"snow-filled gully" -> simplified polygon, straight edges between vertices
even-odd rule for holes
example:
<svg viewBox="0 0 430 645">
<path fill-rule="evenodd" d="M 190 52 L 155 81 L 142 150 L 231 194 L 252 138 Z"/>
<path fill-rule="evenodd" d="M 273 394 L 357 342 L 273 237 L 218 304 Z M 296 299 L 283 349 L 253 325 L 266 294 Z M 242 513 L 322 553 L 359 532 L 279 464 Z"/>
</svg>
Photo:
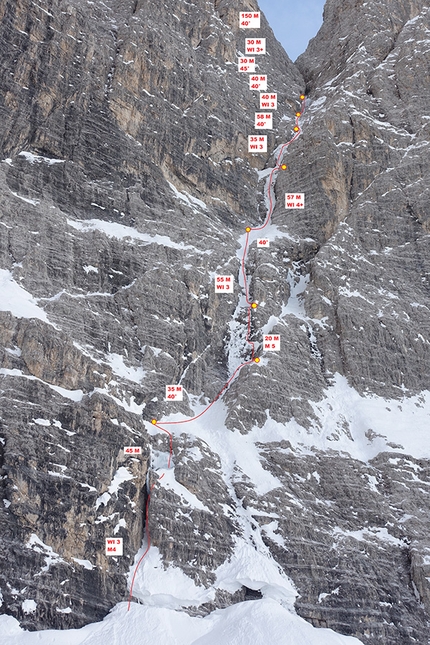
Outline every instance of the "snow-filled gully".
<svg viewBox="0 0 430 645">
<path fill-rule="evenodd" d="M 152 425 L 169 436 L 169 453 L 167 461 L 167 469 L 171 469 L 173 454 L 173 435 L 168 427 L 194 423 L 209 411 L 228 389 L 244 366 L 260 362 L 260 358 L 256 354 L 255 343 L 250 339 L 251 329 L 252 311 L 258 306 L 250 298 L 248 277 L 246 273 L 246 261 L 250 244 L 257 238 L 258 234 L 269 226 L 276 203 L 274 190 L 278 173 L 283 167 L 282 160 L 288 148 L 301 135 L 301 129 L 299 121 L 305 110 L 306 104 L 306 96 L 300 95 L 301 108 L 295 117 L 294 136 L 287 142 L 278 146 L 275 152 L 275 165 L 270 171 L 265 187 L 265 198 L 267 206 L 267 213 L 264 223 L 257 227 L 247 227 L 244 234 L 240 240 L 240 248 L 238 252 L 241 263 L 239 282 L 243 292 L 239 299 L 238 309 L 242 309 L 245 303 L 247 309 L 246 328 L 246 342 L 252 351 L 249 359 L 239 364 L 233 371 L 230 377 L 213 400 L 196 415 L 185 420 L 159 422 L 155 419 L 152 420 Z M 151 538 L 149 528 L 149 510 L 152 491 L 158 482 L 166 476 L 164 471 L 149 488 L 146 504 L 145 515 L 146 548 L 135 566 L 130 586 L 128 605 L 128 612 L 130 610 L 137 573 L 142 563 L 151 548 Z M 254 529 L 252 538 L 258 549 L 259 554 L 271 558 L 270 554 L 264 544 L 259 529 Z M 251 519 L 248 512 L 240 505 L 240 519 L 246 535 L 250 531 Z M 233 486 L 231 486 L 230 494 L 236 499 Z"/>
</svg>

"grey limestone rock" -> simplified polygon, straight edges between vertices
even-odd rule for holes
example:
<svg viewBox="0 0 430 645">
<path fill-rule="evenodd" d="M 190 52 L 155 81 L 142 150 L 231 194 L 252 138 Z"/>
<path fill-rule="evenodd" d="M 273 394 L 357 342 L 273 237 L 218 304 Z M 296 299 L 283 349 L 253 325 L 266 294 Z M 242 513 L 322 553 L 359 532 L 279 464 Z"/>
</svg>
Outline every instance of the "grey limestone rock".
<svg viewBox="0 0 430 645">
<path fill-rule="evenodd" d="M 260 538 L 266 551 L 298 588 L 297 612 L 314 625 L 328 627 L 371 644 L 403 645 L 428 643 L 430 610 L 428 512 L 429 462 L 382 438 L 375 417 L 359 438 L 327 393 L 340 376 L 357 397 L 383 397 L 400 412 L 411 401 L 421 411 L 430 377 L 429 120 L 429 11 L 422 0 L 327 1 L 321 30 L 293 65 L 262 16 L 268 54 L 257 63 L 279 100 L 265 155 L 249 155 L 246 147 L 260 103 L 236 65 L 247 35 L 238 26 L 238 11 L 259 8 L 255 0 L 196 0 L 192 6 L 179 0 L 93 0 L 0 0 L 0 286 L 14 297 L 0 310 L 0 493 L 0 588 L 3 600 L 0 610 L 19 618 L 26 629 L 73 628 L 102 618 L 114 604 L 127 598 L 127 576 L 148 529 L 166 568 L 174 564 L 204 588 L 214 584 L 216 569 L 233 556 L 236 540 Z M 273 151 L 290 139 L 301 92 L 307 95 L 300 136 L 284 155 L 289 171 L 275 174 L 273 223 L 278 233 L 268 249 L 250 248 L 245 261 L 251 298 L 259 303 L 249 330 L 262 364 L 244 366 L 222 397 L 224 417 L 209 417 L 201 437 L 191 424 L 174 434 L 172 464 L 177 491 L 158 485 L 154 462 L 167 463 L 170 439 L 149 423 L 179 412 L 187 418 L 215 399 L 239 363 L 250 360 L 240 261 L 245 226 L 260 226 L 266 217 L 266 174 L 274 165 Z M 262 492 L 240 454 L 233 454 L 226 470 L 224 448 L 254 438 L 264 476 L 277 484 Z M 243 587 L 232 594 L 217 587 L 213 602 L 186 610 L 201 615 L 259 593 Z M 345 437 L 352 444 L 383 445 L 370 460 L 354 458 L 343 449 Z M 262 354 L 262 328 L 281 334 L 281 352 Z M 124 538 L 124 558 L 104 556 L 104 539 L 115 535 Z M 214 274 L 233 274 L 235 292 L 218 296 L 214 290 Z M 284 193 L 305 192 L 305 210 L 285 210 Z M 164 401 L 165 385 L 180 382 L 185 389 L 183 402 Z M 268 421 L 284 429 L 282 439 L 260 434 Z M 24 613 L 22 602 L 30 597 L 38 603 L 35 613 Z M 139 457 L 124 454 L 125 445 L 142 447 Z M 152 483 L 148 525 L 144 513 Z M 322 411 L 332 422 L 327 435 Z"/>
</svg>

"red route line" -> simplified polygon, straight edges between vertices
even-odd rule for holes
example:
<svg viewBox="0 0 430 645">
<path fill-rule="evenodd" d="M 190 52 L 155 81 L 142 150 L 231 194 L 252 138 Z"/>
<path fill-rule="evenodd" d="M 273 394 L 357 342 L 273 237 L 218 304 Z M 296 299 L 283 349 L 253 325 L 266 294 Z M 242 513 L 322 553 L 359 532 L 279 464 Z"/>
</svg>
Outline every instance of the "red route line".
<svg viewBox="0 0 430 645">
<path fill-rule="evenodd" d="M 204 415 L 215 403 L 229 386 L 243 366 L 250 365 L 255 362 L 255 343 L 249 339 L 251 331 L 251 323 L 252 301 L 249 300 L 249 291 L 245 268 L 245 264 L 247 253 L 249 246 L 249 237 L 251 232 L 262 230 L 270 223 L 274 208 L 274 203 L 271 190 L 275 173 L 279 171 L 284 151 L 300 136 L 301 130 L 298 122 L 305 109 L 306 98 L 301 100 L 301 108 L 300 115 L 295 117 L 295 123 L 298 130 L 291 140 L 283 144 L 280 149 L 276 159 L 276 165 L 270 172 L 268 185 L 269 207 L 264 223 L 259 227 L 248 227 L 241 263 L 242 274 L 244 282 L 245 297 L 248 308 L 247 317 L 248 315 L 246 341 L 252 348 L 251 359 L 239 365 L 211 403 L 210 403 L 197 415 L 188 419 L 177 421 L 170 421 L 163 422 L 163 425 L 181 425 L 195 421 Z M 151 486 L 146 503 L 145 516 L 145 520 L 147 539 L 147 546 L 143 554 L 136 565 L 131 584 L 128 602 L 128 612 L 130 609 L 135 579 L 141 563 L 149 551 L 151 544 L 151 540 L 149 528 L 149 507 L 151 494 L 157 482 L 154 482 Z M 173 452 L 173 434 L 157 423 L 153 421 L 153 426 L 166 433 L 169 437 L 169 454 L 167 466 L 170 469 Z M 156 480 L 159 481 L 164 477 L 164 473 Z"/>
<path fill-rule="evenodd" d="M 131 584 L 128 602 L 128 612 L 130 609 L 132 598 L 132 593 L 137 572 L 142 561 L 147 554 L 150 548 L 151 544 L 151 540 L 149 531 L 147 529 L 147 547 L 137 564 L 134 572 Z M 146 503 L 145 516 L 145 523 L 148 527 L 149 517 L 149 504 L 152 491 L 155 486 L 156 482 L 154 482 L 150 488 Z M 163 474 L 158 481 L 165 475 Z"/>
</svg>

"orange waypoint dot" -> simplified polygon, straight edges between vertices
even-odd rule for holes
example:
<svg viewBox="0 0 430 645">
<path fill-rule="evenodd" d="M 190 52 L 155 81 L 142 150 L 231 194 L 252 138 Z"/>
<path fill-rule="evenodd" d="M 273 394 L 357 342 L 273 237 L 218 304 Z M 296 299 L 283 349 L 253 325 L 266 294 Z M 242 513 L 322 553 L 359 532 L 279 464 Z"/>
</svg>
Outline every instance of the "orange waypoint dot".
<svg viewBox="0 0 430 645">
<path fill-rule="evenodd" d="M 301 112 L 296 112 L 295 116 L 297 117 L 301 117 Z"/>
<path fill-rule="evenodd" d="M 252 308 L 255 309 L 259 306 L 258 305 L 256 302 L 253 302 L 251 305 Z"/>
<path fill-rule="evenodd" d="M 293 128 L 295 132 L 297 132 L 301 129 L 297 126 L 296 126 Z"/>
<path fill-rule="evenodd" d="M 157 424 L 157 420 L 156 419 L 152 419 L 151 422 L 154 426 L 155 425 Z"/>
<path fill-rule="evenodd" d="M 287 165 L 286 164 L 282 164 L 281 168 L 282 170 L 286 170 L 287 169 Z"/>
<path fill-rule="evenodd" d="M 258 357 L 254 358 L 254 362 L 257 363 L 261 362 L 260 361 L 260 359 L 261 358 Z"/>
<path fill-rule="evenodd" d="M 251 227 L 246 227 L 245 231 L 249 233 L 250 231 L 251 233 Z"/>
<path fill-rule="evenodd" d="M 301 96 L 300 94 L 300 99 L 303 100 L 305 99 L 305 95 L 303 93 Z"/>
</svg>

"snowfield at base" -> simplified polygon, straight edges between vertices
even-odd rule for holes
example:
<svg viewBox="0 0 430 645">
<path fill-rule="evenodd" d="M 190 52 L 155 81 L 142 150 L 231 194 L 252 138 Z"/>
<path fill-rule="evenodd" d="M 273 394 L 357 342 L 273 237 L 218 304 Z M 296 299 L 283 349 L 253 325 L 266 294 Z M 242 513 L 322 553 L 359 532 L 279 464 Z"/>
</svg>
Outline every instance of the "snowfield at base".
<svg viewBox="0 0 430 645">
<path fill-rule="evenodd" d="M 168 645 L 264 645 L 274 642 L 280 645 L 360 645 L 360 640 L 338 634 L 328 629 L 316 629 L 293 612 L 296 590 L 286 575 L 281 571 L 259 535 L 259 528 L 251 528 L 252 509 L 238 508 L 236 517 L 243 530 L 231 558 L 217 569 L 215 582 L 209 590 L 199 586 L 178 568 L 171 566 L 164 570 L 158 549 L 152 546 L 136 574 L 134 595 L 142 604 L 132 603 L 129 613 L 126 602 L 118 604 L 103 622 L 91 624 L 79 630 L 27 632 L 20 628 L 18 621 L 10 616 L 0 616 L 0 633 L 2 645 L 121 645 Z M 297 452 L 338 451 L 365 462 L 384 450 L 418 457 L 430 457 L 430 446 L 427 439 L 430 417 L 430 391 L 392 401 L 373 395 L 362 396 L 340 375 L 335 375 L 322 400 L 312 403 L 317 419 L 308 431 L 293 420 L 285 424 L 277 423 L 269 417 L 262 428 L 255 428 L 247 434 L 226 430 L 225 423 L 227 410 L 223 401 L 218 401 L 201 417 L 187 426 L 187 433 L 205 442 L 220 457 L 222 475 L 228 489 L 240 470 L 252 480 L 257 494 L 262 495 L 282 484 L 264 468 L 260 444 L 288 440 Z M 196 606 L 213 599 L 216 588 L 233 592 L 242 586 L 261 591 L 263 599 L 240 603 L 225 609 L 215 611 L 205 617 L 190 617 L 181 607 Z M 182 496 L 183 492 L 174 478 L 174 468 L 167 470 L 168 452 L 153 451 L 152 469 L 165 476 L 159 480 L 158 486 L 167 486 Z M 394 537 L 381 528 L 368 529 L 349 533 L 337 531 L 334 536 L 337 541 L 342 539 L 394 541 Z M 125 470 L 116 473 L 108 494 L 116 492 L 118 486 L 132 475 Z M 174 441 L 178 441 L 185 428 L 180 424 L 168 427 L 173 431 Z M 203 410 L 196 397 L 189 398 L 196 415 Z M 187 503 L 200 507 L 199 493 Z M 180 414 L 169 416 L 169 421 L 186 420 Z M 147 422 L 149 434 L 159 434 L 158 430 Z M 144 544 L 135 558 L 135 564 L 146 549 Z M 272 530 L 276 531 L 276 522 L 272 522 Z M 46 557 L 49 548 L 43 545 Z"/>
<path fill-rule="evenodd" d="M 194 617 L 167 608 L 143 606 L 133 603 L 128 613 L 126 602 L 116 606 L 103 622 L 89 625 L 79 630 L 58 631 L 26 632 L 19 627 L 18 621 L 10 616 L 0 616 L 0 635 L 2 635 L 2 645 L 174 645 L 361 645 L 362 641 L 352 637 L 340 635 L 329 629 L 318 629 L 284 608 L 270 598 L 240 603 L 226 609 L 218 610 L 204 618 Z"/>
<path fill-rule="evenodd" d="M 214 590 L 199 586 L 179 568 L 172 566 L 164 567 L 158 547 L 152 546 L 139 567 L 133 588 L 133 596 L 145 605 L 160 607 L 168 609 L 180 609 L 184 607 L 196 606 L 213 600 L 215 596 Z M 135 565 L 139 561 L 146 549 L 145 544 L 135 557 Z M 132 581 L 129 575 L 129 586 Z M 134 570 L 135 566 L 133 566 L 130 575 Z"/>
</svg>

